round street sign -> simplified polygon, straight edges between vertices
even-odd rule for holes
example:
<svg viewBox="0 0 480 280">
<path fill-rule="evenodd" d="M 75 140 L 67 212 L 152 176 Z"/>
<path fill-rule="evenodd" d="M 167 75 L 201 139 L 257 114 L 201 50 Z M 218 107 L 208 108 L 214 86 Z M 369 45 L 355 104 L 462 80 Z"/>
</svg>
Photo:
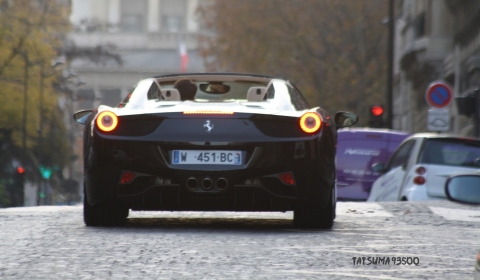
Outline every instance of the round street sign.
<svg viewBox="0 0 480 280">
<path fill-rule="evenodd" d="M 436 108 L 443 108 L 449 105 L 452 99 L 452 91 L 449 85 L 443 82 L 439 81 L 431 83 L 427 89 L 425 97 L 427 102 L 429 106 Z"/>
</svg>

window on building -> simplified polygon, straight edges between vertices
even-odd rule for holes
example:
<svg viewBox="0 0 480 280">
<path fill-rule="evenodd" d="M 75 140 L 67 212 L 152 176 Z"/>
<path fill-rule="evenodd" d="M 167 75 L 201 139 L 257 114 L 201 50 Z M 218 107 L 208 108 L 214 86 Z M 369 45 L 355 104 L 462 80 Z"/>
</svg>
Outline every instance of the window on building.
<svg viewBox="0 0 480 280">
<path fill-rule="evenodd" d="M 187 5 L 186 0 L 163 0 L 160 6 L 161 12 L 160 10 L 161 18 L 162 30 L 168 32 L 177 32 L 185 30 L 185 26 L 187 10 Z"/>
<path fill-rule="evenodd" d="M 94 108 L 95 94 L 93 90 L 91 89 L 81 89 L 77 91 L 77 100 L 76 102 L 77 108 L 85 109 L 89 109 Z"/>
<path fill-rule="evenodd" d="M 121 101 L 121 90 L 119 89 L 102 89 L 101 92 L 102 97 L 101 104 L 113 107 L 117 106 Z"/>
<path fill-rule="evenodd" d="M 415 19 L 414 22 L 415 38 L 419 38 L 424 36 L 426 32 L 426 16 L 425 12 L 421 12 Z"/>
<path fill-rule="evenodd" d="M 123 32 L 142 32 L 146 29 L 147 12 L 147 8 L 148 4 L 147 0 L 121 0 L 121 27 Z"/>
</svg>

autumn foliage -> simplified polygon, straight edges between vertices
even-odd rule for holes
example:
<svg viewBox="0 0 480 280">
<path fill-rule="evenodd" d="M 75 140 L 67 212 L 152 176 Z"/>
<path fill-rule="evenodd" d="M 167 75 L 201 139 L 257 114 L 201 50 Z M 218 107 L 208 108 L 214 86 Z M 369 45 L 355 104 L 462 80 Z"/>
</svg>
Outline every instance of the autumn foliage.
<svg viewBox="0 0 480 280">
<path fill-rule="evenodd" d="M 71 27 L 68 20 L 69 12 L 69 1 L 53 0 L 43 0 L 39 1 L 25 0 L 0 0 L 0 134 L 0 145 L 3 150 L 0 153 L 0 172 L 6 172 L 10 165 L 16 160 L 22 162 L 26 169 L 27 178 L 36 172 L 30 172 L 38 168 L 40 156 L 44 159 L 44 164 L 63 165 L 69 160 L 68 146 L 62 114 L 58 110 L 57 104 L 58 96 L 54 88 L 59 76 L 59 70 L 52 67 L 52 60 L 58 55 L 57 51 L 63 43 L 65 35 Z"/>
<path fill-rule="evenodd" d="M 213 0 L 210 5 L 204 6 L 199 10 L 203 23 L 212 33 L 201 37 L 201 53 L 206 58 L 208 71 L 225 71 L 257 73 L 288 78 L 298 86 L 313 106 L 321 106 L 331 111 L 346 110 L 357 113 L 360 117 L 360 125 L 366 125 L 368 107 L 372 104 L 383 104 L 386 90 L 387 70 L 387 47 L 388 27 L 381 22 L 388 13 L 386 0 L 357 0 L 353 1 L 325 0 Z"/>
</svg>

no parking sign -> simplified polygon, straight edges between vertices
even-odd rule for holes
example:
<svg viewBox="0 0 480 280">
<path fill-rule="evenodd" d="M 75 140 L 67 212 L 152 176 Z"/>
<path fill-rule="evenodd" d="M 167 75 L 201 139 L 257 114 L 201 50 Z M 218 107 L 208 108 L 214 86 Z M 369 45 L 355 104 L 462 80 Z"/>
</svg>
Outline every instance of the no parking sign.
<svg viewBox="0 0 480 280">
<path fill-rule="evenodd" d="M 438 132 L 443 131 L 449 131 L 450 127 L 450 113 L 447 107 L 450 103 L 452 99 L 452 91 L 449 85 L 441 81 L 435 81 L 429 85 L 426 91 L 425 97 L 427 102 L 431 108 L 428 110 L 427 129 L 429 131 L 434 131 Z"/>
<path fill-rule="evenodd" d="M 441 81 L 437 81 L 430 84 L 426 91 L 425 97 L 428 104 L 430 106 L 438 109 L 446 107 L 449 105 L 452 99 L 452 91 L 449 85 Z"/>
</svg>

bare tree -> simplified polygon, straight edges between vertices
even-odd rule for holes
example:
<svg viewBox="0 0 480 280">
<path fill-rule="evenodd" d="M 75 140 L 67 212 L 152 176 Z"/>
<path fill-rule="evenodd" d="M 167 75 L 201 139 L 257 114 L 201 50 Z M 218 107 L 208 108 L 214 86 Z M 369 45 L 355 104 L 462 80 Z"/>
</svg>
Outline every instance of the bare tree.
<svg viewBox="0 0 480 280">
<path fill-rule="evenodd" d="M 205 25 L 211 32 L 211 36 L 204 36 L 201 40 L 201 52 L 207 62 L 207 69 L 211 71 L 232 71 L 262 73 L 292 79 L 307 97 L 313 105 L 320 105 L 332 110 L 350 110 L 360 115 L 362 120 L 366 120 L 369 105 L 373 103 L 383 103 L 386 89 L 386 42 L 388 29 L 382 25 L 382 19 L 387 13 L 387 2 L 380 0 L 361 0 L 349 1 L 327 0 L 232 0 L 228 1 L 216 0 L 211 5 L 202 7 L 199 11 Z"/>
</svg>

